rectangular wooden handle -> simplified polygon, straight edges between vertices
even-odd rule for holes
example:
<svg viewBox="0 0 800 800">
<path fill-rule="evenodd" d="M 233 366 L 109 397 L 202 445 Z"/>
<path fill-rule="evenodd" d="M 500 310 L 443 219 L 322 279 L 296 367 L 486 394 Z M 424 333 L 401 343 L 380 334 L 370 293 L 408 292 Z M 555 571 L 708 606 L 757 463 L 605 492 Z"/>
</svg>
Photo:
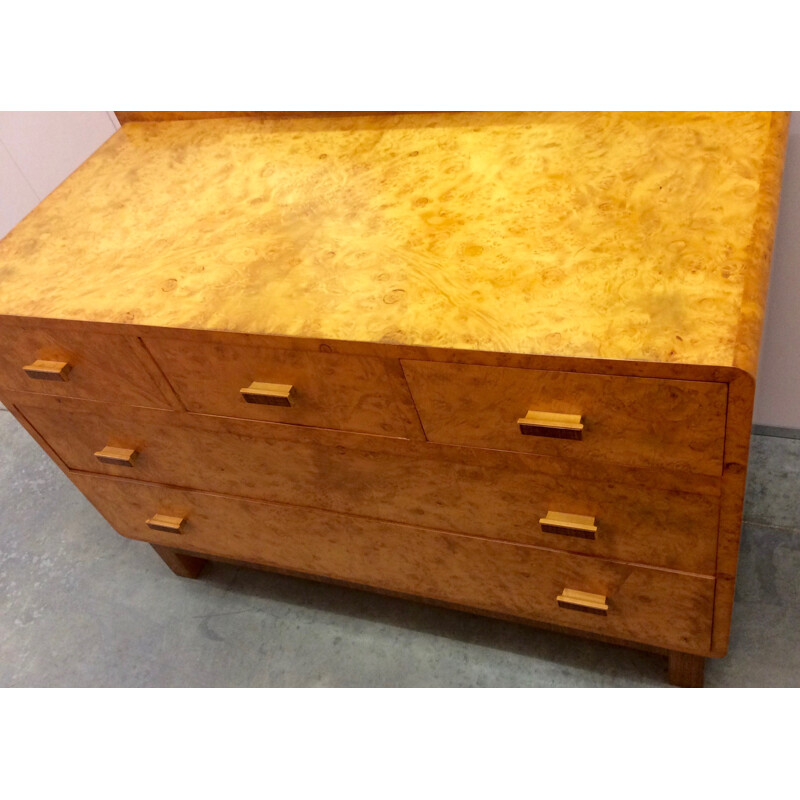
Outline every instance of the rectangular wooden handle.
<svg viewBox="0 0 800 800">
<path fill-rule="evenodd" d="M 524 418 L 517 419 L 521 434 L 535 436 L 576 440 L 581 440 L 584 426 L 580 415 L 566 414 L 529 410 Z"/>
<path fill-rule="evenodd" d="M 133 466 L 138 455 L 138 451 L 131 449 L 105 446 L 102 450 L 94 453 L 95 456 L 100 462 L 118 466 Z"/>
<path fill-rule="evenodd" d="M 242 388 L 240 392 L 245 402 L 255 404 L 261 404 L 279 406 L 291 406 L 295 391 L 293 385 L 276 384 L 256 382 L 252 382 L 247 388 Z"/>
<path fill-rule="evenodd" d="M 594 517 L 566 513 L 548 510 L 546 517 L 538 520 L 543 532 L 594 540 L 596 538 L 597 528 Z"/>
<path fill-rule="evenodd" d="M 561 595 L 557 596 L 557 604 L 562 608 L 600 615 L 606 616 L 608 611 L 607 599 L 605 596 L 564 588 Z"/>
<path fill-rule="evenodd" d="M 67 381 L 71 366 L 68 362 L 37 360 L 31 364 L 24 366 L 23 369 L 30 378 L 38 380 Z"/>
<path fill-rule="evenodd" d="M 178 534 L 182 533 L 182 529 L 186 521 L 185 517 L 176 517 L 159 514 L 156 514 L 146 521 L 147 526 L 154 530 Z"/>
</svg>

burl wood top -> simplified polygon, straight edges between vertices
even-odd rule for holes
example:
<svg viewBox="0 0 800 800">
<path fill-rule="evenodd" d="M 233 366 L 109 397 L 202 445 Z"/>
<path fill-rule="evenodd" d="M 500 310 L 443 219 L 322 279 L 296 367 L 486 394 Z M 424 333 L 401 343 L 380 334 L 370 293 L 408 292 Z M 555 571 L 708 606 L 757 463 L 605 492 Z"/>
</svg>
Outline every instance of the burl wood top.
<svg viewBox="0 0 800 800">
<path fill-rule="evenodd" d="M 240 118 L 128 123 L 0 243 L 0 314 L 5 314 L 520 353 L 752 367 L 757 353 L 788 121 L 784 113 L 584 113 L 482 112 L 326 118 L 270 119 Z"/>
</svg>

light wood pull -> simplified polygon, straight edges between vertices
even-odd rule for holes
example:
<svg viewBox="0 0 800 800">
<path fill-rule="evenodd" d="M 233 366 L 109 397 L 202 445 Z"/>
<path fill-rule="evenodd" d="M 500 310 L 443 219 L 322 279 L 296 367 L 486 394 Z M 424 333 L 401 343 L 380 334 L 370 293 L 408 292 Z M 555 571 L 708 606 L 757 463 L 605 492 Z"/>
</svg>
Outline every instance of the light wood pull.
<svg viewBox="0 0 800 800">
<path fill-rule="evenodd" d="M 23 367 L 23 369 L 30 378 L 38 380 L 67 381 L 72 366 L 67 362 L 36 360 L 31 364 Z"/>
<path fill-rule="evenodd" d="M 252 382 L 249 387 L 240 390 L 242 396 L 246 403 L 261 404 L 279 406 L 291 406 L 295 391 L 293 385 L 276 384 L 256 382 Z"/>
<path fill-rule="evenodd" d="M 522 434 L 527 435 L 575 440 L 582 440 L 583 425 L 581 415 L 563 414 L 529 410 L 525 417 L 517 420 Z"/>
<path fill-rule="evenodd" d="M 94 453 L 95 456 L 100 462 L 118 466 L 133 466 L 138 455 L 138 451 L 131 449 L 105 446 L 102 450 Z"/>
<path fill-rule="evenodd" d="M 539 520 L 540 525 L 543 532 L 594 540 L 596 538 L 597 528 L 594 517 L 571 514 L 548 510 L 546 517 Z"/>
<path fill-rule="evenodd" d="M 155 514 L 152 518 L 148 519 L 146 523 L 148 527 L 154 530 L 178 534 L 182 533 L 182 529 L 186 521 L 185 517 L 176 517 L 159 514 Z"/>
<path fill-rule="evenodd" d="M 564 588 L 561 595 L 557 596 L 557 604 L 562 608 L 600 615 L 606 616 L 608 611 L 607 599 L 605 596 Z"/>
</svg>

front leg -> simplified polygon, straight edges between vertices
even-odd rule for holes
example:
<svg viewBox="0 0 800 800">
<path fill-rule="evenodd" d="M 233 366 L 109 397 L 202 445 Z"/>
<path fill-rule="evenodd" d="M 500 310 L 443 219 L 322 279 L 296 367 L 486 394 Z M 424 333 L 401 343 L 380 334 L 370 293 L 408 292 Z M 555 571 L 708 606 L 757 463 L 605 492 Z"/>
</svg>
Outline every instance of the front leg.
<svg viewBox="0 0 800 800">
<path fill-rule="evenodd" d="M 151 546 L 171 570 L 178 576 L 192 579 L 197 578 L 207 563 L 207 559 L 183 554 L 167 547 L 151 544 Z"/>
<path fill-rule="evenodd" d="M 670 684 L 681 687 L 690 688 L 702 688 L 704 684 L 704 677 L 705 657 L 674 651 L 671 651 L 668 656 L 668 679 Z"/>
</svg>

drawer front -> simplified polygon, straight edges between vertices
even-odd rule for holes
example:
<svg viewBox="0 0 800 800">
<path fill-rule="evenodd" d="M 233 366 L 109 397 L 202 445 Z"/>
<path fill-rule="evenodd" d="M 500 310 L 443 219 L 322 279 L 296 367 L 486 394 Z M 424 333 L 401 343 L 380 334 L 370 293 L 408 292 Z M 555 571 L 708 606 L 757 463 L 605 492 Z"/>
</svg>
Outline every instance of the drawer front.
<svg viewBox="0 0 800 800">
<path fill-rule="evenodd" d="M 5 389 L 101 401 L 112 399 L 116 402 L 148 407 L 169 408 L 170 404 L 159 389 L 149 370 L 158 370 L 138 340 L 122 336 L 71 330 L 56 330 L 0 324 L 2 343 L 0 350 L 0 383 Z"/>
<path fill-rule="evenodd" d="M 679 649 L 704 650 L 709 648 L 714 580 L 529 547 L 338 514 L 158 487 L 129 481 L 74 475 L 74 481 L 121 535 L 158 544 L 322 576 L 463 605 L 472 608 L 543 621 L 654 645 Z M 565 589 L 602 596 L 609 607 L 604 617 L 585 608 L 558 605 Z M 154 529 L 167 518 L 173 531 Z"/>
<path fill-rule="evenodd" d="M 103 415 L 49 405 L 19 405 L 23 414 L 71 469 L 367 516 L 498 539 L 543 546 L 703 574 L 714 574 L 718 502 L 715 496 L 689 494 L 608 481 L 594 483 L 558 475 L 543 462 L 539 472 L 517 462 L 525 457 L 509 454 L 506 468 L 438 459 L 427 444 L 398 443 L 391 449 L 370 448 L 373 437 L 306 431 L 302 437 L 282 426 L 246 423 L 130 408 L 124 415 L 105 407 Z M 587 539 L 587 531 L 559 520 L 558 514 L 589 516 L 597 530 Z"/>
<path fill-rule="evenodd" d="M 411 361 L 401 362 L 427 438 L 434 442 L 594 460 L 643 467 L 664 467 L 711 475 L 721 474 L 723 456 L 727 384 L 642 378 Z"/>
<path fill-rule="evenodd" d="M 246 346 L 164 339 L 147 339 L 147 345 L 188 410 L 201 413 L 401 437 L 410 435 L 413 410 L 398 362 L 384 359 L 328 353 L 284 350 L 258 346 Z M 253 384 L 285 387 L 288 403 L 270 404 L 270 396 L 242 393 Z"/>
</svg>

